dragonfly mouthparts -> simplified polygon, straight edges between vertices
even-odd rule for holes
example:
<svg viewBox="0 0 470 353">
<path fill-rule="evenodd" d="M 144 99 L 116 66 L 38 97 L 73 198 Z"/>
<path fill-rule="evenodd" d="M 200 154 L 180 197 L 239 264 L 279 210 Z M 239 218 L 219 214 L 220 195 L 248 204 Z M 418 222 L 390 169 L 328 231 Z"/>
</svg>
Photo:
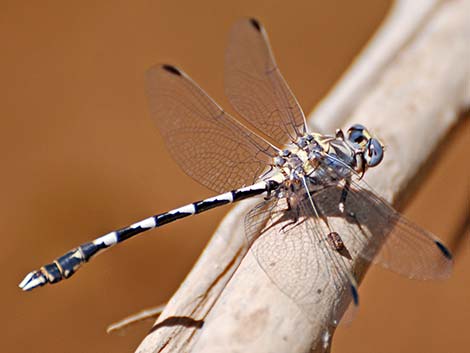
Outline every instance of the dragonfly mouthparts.
<svg viewBox="0 0 470 353">
<path fill-rule="evenodd" d="M 29 291 L 37 287 L 39 287 L 44 285 L 49 282 L 43 272 L 40 270 L 38 271 L 33 271 L 27 274 L 24 279 L 23 279 L 19 285 L 20 288 L 24 291 Z"/>
</svg>

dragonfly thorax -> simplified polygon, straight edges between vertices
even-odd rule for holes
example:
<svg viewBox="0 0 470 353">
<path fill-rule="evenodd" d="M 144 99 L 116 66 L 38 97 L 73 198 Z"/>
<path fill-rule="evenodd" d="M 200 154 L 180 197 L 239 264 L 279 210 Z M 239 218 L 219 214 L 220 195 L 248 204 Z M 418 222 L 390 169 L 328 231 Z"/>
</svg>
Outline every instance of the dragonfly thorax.
<svg viewBox="0 0 470 353">
<path fill-rule="evenodd" d="M 342 130 L 338 130 L 335 136 L 324 135 L 316 133 L 308 133 L 298 138 L 296 142 L 288 145 L 286 149 L 281 150 L 274 159 L 274 165 L 285 181 L 291 185 L 300 185 L 304 177 L 315 184 L 337 180 L 348 179 L 355 173 L 363 175 L 368 167 L 373 167 L 379 164 L 383 157 L 383 145 L 379 140 L 373 137 L 364 126 L 357 124 L 349 128 L 346 137 Z"/>
<path fill-rule="evenodd" d="M 295 143 L 291 144 L 285 149 L 279 152 L 278 156 L 274 157 L 274 164 L 283 175 L 285 179 L 292 182 L 301 181 L 303 177 L 307 177 L 312 174 L 318 165 L 314 151 L 318 152 L 323 151 L 323 148 L 314 140 L 312 135 L 306 135 L 300 139 Z"/>
</svg>

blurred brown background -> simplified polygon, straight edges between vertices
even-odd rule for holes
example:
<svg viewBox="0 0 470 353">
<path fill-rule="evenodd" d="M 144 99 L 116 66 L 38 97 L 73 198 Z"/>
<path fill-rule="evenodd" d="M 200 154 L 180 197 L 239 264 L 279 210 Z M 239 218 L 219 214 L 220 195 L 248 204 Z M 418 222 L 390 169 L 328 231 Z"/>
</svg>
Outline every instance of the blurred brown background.
<svg viewBox="0 0 470 353">
<path fill-rule="evenodd" d="M 328 90 L 374 31 L 388 10 L 389 2 L 372 0 L 348 1 L 100 1 L 65 2 L 61 1 L 3 1 L 0 13 L 0 103 L 2 174 L 0 212 L 2 253 L 0 257 L 1 278 L 2 352 L 132 352 L 150 326 L 141 325 L 128 330 L 125 336 L 107 336 L 104 331 L 107 325 L 143 308 L 165 302 L 183 280 L 227 209 L 222 209 L 181 221 L 136 239 L 99 257 L 71 280 L 29 293 L 22 293 L 16 286 L 25 274 L 82 242 L 145 217 L 211 195 L 208 191 L 185 175 L 169 157 L 157 132 L 148 117 L 143 80 L 145 69 L 157 62 L 175 63 L 186 71 L 221 104 L 231 110 L 223 94 L 223 58 L 227 33 L 232 23 L 242 16 L 256 16 L 266 25 L 280 68 L 307 113 Z M 460 246 L 453 277 L 449 281 L 422 283 L 410 281 L 380 269 L 372 268 L 361 287 L 362 307 L 351 327 L 338 330 L 332 352 L 468 352 L 468 337 L 463 333 L 470 320 L 469 244 Z M 468 123 L 466 130 L 456 135 L 407 210 L 408 216 L 424 227 L 438 234 L 449 243 L 460 218 L 468 211 Z"/>
</svg>

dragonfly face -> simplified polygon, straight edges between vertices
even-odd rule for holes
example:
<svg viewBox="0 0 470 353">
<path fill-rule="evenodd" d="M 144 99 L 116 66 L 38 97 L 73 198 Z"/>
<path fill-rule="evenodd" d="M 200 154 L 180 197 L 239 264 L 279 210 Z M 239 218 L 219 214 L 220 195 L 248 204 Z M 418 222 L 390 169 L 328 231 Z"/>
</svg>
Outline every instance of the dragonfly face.
<svg viewBox="0 0 470 353">
<path fill-rule="evenodd" d="M 367 167 L 374 167 L 378 165 L 382 161 L 384 153 L 384 146 L 380 140 L 372 136 L 369 132 L 364 126 L 359 124 L 356 124 L 348 129 L 348 140 L 353 146 L 357 148 L 357 153 L 361 155 L 362 159 Z"/>
</svg>

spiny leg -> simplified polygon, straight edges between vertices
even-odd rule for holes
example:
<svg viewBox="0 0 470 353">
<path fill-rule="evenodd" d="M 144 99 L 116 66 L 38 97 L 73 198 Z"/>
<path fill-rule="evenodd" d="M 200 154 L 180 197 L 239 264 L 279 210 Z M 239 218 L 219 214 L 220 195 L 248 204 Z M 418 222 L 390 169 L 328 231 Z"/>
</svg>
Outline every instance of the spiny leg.
<svg viewBox="0 0 470 353">
<path fill-rule="evenodd" d="M 288 196 L 286 199 L 287 207 L 286 212 L 289 212 L 293 216 L 290 221 L 285 224 L 281 227 L 281 231 L 284 232 L 287 227 L 292 226 L 298 222 L 299 218 L 299 210 L 297 207 L 293 207 L 291 204 L 290 198 Z"/>
<path fill-rule="evenodd" d="M 346 178 L 344 187 L 343 187 L 340 199 L 338 206 L 340 212 L 343 213 L 344 213 L 345 209 L 345 205 L 348 194 L 350 190 L 351 182 L 351 180 Z"/>
</svg>

